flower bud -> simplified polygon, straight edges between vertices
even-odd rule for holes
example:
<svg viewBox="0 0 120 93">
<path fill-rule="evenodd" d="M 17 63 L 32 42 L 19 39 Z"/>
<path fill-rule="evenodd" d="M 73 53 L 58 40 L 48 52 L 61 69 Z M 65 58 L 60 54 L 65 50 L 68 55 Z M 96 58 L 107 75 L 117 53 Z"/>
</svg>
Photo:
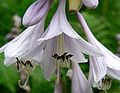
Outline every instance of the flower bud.
<svg viewBox="0 0 120 93">
<path fill-rule="evenodd" d="M 70 12 L 75 11 L 79 11 L 80 8 L 82 4 L 82 1 L 80 0 L 69 0 L 69 11 L 72 11 Z"/>
<path fill-rule="evenodd" d="M 86 7 L 95 9 L 98 5 L 99 3 L 99 1 L 97 0 L 82 0 L 82 2 Z"/>
<path fill-rule="evenodd" d="M 24 15 L 22 23 L 23 23 L 23 25 L 27 27 L 30 26 L 34 25 L 40 22 L 40 19 L 41 21 L 46 14 L 49 9 L 50 3 L 50 1 L 48 0 L 38 0 L 29 7 Z"/>
</svg>

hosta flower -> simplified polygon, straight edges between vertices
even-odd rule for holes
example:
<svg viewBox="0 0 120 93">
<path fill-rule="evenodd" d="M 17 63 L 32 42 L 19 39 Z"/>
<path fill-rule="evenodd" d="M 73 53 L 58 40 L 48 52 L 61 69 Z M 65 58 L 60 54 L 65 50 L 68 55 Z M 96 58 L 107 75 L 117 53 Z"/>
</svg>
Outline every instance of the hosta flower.
<svg viewBox="0 0 120 93">
<path fill-rule="evenodd" d="M 98 6 L 99 2 L 98 0 L 82 0 L 83 5 L 84 5 L 89 8 L 96 8 Z"/>
<path fill-rule="evenodd" d="M 24 31 L 17 37 L 2 47 L 0 49 L 0 53 L 3 52 L 4 52 L 5 60 L 4 59 L 4 64 L 8 66 L 11 65 L 15 65 L 17 69 L 17 70 L 21 72 L 21 71 L 25 73 L 27 78 L 26 79 L 25 83 L 22 85 L 21 86 L 21 81 L 19 81 L 19 86 L 22 88 L 24 88 L 26 85 L 29 78 L 29 76 L 32 70 L 34 70 L 35 67 L 37 63 L 35 62 L 39 62 L 42 56 L 42 51 L 38 54 L 37 55 L 33 53 L 33 56 L 30 56 L 29 53 L 31 51 L 35 48 L 39 46 L 38 41 L 37 43 L 38 38 L 40 38 L 44 31 L 44 28 L 45 16 L 39 23 L 33 26 L 28 27 L 25 31 Z"/>
<path fill-rule="evenodd" d="M 42 19 L 41 22 L 40 22 L 36 25 L 28 27 L 25 31 L 24 31 L 17 37 L 2 47 L 0 49 L 0 53 L 3 52 L 4 52 L 5 60 L 4 64 L 6 65 L 10 65 L 14 63 L 16 63 L 17 59 L 16 58 L 20 59 L 18 60 L 22 59 L 26 60 L 32 58 L 28 55 L 29 53 L 29 52 L 33 50 L 33 49 L 39 45 L 37 41 L 38 39 L 39 38 L 40 38 L 44 31 L 44 20 L 46 19 Z M 36 59 L 38 57 L 35 57 L 35 58 Z M 39 55 L 35 55 L 37 56 Z"/>
<path fill-rule="evenodd" d="M 105 89 L 109 89 L 109 88 L 111 84 L 111 80 L 107 77 L 110 76 L 119 80 L 120 80 L 120 58 L 119 58 L 110 51 L 105 47 L 94 37 L 89 28 L 86 22 L 83 17 L 80 13 L 76 13 L 80 23 L 83 29 L 86 34 L 87 37 L 90 43 L 98 49 L 103 54 L 104 55 L 100 57 L 94 56 L 90 56 L 90 74 L 89 79 L 91 83 L 95 82 L 97 83 L 97 87 L 100 89 L 105 90 Z M 106 75 L 108 76 L 105 76 Z"/>
<path fill-rule="evenodd" d="M 93 55 L 101 56 L 102 54 L 97 51 L 92 45 L 88 43 L 77 34 L 73 29 L 67 20 L 65 12 L 65 4 L 66 0 L 60 0 L 60 2 L 57 10 L 50 23 L 50 24 L 43 35 L 38 41 L 45 46 L 43 49 L 43 55 L 40 63 L 42 66 L 43 71 L 46 78 L 46 79 L 50 79 L 50 76 L 55 72 L 57 79 L 56 78 L 56 83 L 60 82 L 59 81 L 60 75 L 60 69 L 63 68 L 71 68 L 71 63 L 76 62 L 76 64 L 81 62 L 85 62 L 87 61 L 84 56 L 83 53 Z M 78 79 L 76 76 L 72 78 L 77 81 Z M 74 93 L 76 93 L 75 91 Z"/>
<path fill-rule="evenodd" d="M 32 4 L 28 9 L 24 15 L 23 20 L 23 25 L 28 26 L 33 25 L 39 23 L 42 18 L 43 20 L 43 18 L 47 13 L 53 1 L 54 0 L 38 0 Z"/>
<path fill-rule="evenodd" d="M 84 58 L 83 52 L 84 53 L 92 55 L 101 55 L 92 45 L 88 43 L 83 39 L 76 33 L 68 22 L 65 13 L 65 4 L 66 0 L 60 0 L 60 3 L 58 9 L 55 14 L 49 26 L 46 30 L 42 37 L 39 40 L 39 42 L 42 42 L 42 44 L 46 43 L 47 44 L 44 48 L 44 51 L 42 59 L 43 59 L 42 66 L 43 64 L 43 69 L 47 78 L 49 78 L 50 73 L 55 69 L 55 65 L 59 65 L 60 66 L 59 62 L 55 63 L 52 61 L 59 61 L 63 60 L 64 61 L 69 60 L 69 56 L 70 57 L 72 61 L 73 60 L 78 63 L 80 62 L 84 62 L 88 61 Z M 68 57 L 67 59 L 65 58 Z"/>
</svg>

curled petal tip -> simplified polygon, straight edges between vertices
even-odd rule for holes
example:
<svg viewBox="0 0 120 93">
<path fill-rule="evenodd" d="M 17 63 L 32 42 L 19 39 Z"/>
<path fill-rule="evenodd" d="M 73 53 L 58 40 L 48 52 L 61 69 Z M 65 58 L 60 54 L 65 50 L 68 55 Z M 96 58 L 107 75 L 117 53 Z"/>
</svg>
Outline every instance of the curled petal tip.
<svg viewBox="0 0 120 93">
<path fill-rule="evenodd" d="M 94 9 L 98 6 L 99 2 L 98 0 L 82 0 L 83 3 L 86 7 Z"/>
</svg>

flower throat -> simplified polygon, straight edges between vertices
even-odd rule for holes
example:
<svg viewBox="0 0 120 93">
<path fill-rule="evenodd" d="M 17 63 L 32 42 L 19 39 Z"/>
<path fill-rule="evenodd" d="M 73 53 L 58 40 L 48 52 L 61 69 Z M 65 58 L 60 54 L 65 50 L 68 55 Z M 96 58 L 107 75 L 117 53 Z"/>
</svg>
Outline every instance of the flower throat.
<svg viewBox="0 0 120 93">
<path fill-rule="evenodd" d="M 56 66 L 56 67 L 60 68 L 58 67 L 65 68 L 70 68 L 71 64 L 71 59 L 70 59 L 73 55 L 72 54 L 68 54 L 68 52 L 65 52 L 64 41 L 64 34 L 62 34 L 58 36 L 57 39 L 57 44 L 56 53 L 51 56 L 56 60 L 54 61 Z"/>
</svg>

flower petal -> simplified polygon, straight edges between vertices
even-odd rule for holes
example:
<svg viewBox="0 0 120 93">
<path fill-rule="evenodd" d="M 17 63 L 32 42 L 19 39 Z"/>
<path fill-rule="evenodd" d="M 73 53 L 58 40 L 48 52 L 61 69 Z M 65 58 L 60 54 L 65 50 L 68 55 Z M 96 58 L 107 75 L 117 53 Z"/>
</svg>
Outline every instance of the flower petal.
<svg viewBox="0 0 120 93">
<path fill-rule="evenodd" d="M 105 58 L 105 62 L 108 67 L 115 70 L 120 70 L 120 58 L 115 55 L 101 44 L 101 51 L 102 51 Z"/>
<path fill-rule="evenodd" d="M 9 66 L 17 61 L 16 58 L 11 58 L 5 57 L 4 61 L 4 65 Z"/>
<path fill-rule="evenodd" d="M 63 33 L 61 31 L 59 28 L 59 18 L 58 20 L 59 16 L 58 18 L 57 14 L 55 14 L 51 21 L 50 25 L 49 26 L 46 30 L 42 37 L 39 39 L 37 40 L 40 41 L 48 40 Z"/>
<path fill-rule="evenodd" d="M 37 39 L 40 38 L 43 33 L 44 30 L 42 26 L 44 25 L 41 23 L 39 23 L 39 24 L 35 26 L 29 27 L 24 31 L 27 33 L 22 34 L 21 39 L 20 37 L 17 41 L 10 43 L 9 44 L 6 48 L 4 52 L 5 52 L 5 56 L 11 57 L 15 57 L 24 56 L 22 55 L 28 52 L 28 51 L 32 51 L 30 50 L 38 46 L 38 44 Z"/>
<path fill-rule="evenodd" d="M 28 47 L 23 48 L 24 46 L 28 46 L 29 42 L 28 43 L 29 39 L 29 38 L 32 34 L 34 27 L 35 26 L 33 26 L 28 28 L 25 30 L 25 34 L 23 31 L 24 34 L 22 34 L 18 37 L 21 37 L 18 39 L 14 38 L 17 40 L 13 40 L 9 43 L 8 44 L 6 48 L 5 49 L 4 48 L 5 56 L 10 57 L 18 57 L 16 55 L 22 52 L 27 52 L 26 51 L 26 48 Z M 26 41 L 26 42 L 25 43 L 25 41 Z M 26 43 L 27 43 L 27 44 L 26 45 Z M 23 50 L 24 48 L 24 51 Z"/>
<path fill-rule="evenodd" d="M 25 54 L 25 55 L 19 57 L 23 57 L 25 59 L 29 59 L 39 55 L 40 57 L 41 58 L 40 54 L 41 56 L 41 53 L 45 47 L 48 42 L 49 41 L 43 41 L 39 43 L 39 45 L 34 48 L 33 48 L 29 51 L 26 53 Z M 42 53 L 42 55 L 43 55 L 43 54 Z"/>
<path fill-rule="evenodd" d="M 108 75 L 118 80 L 120 80 L 120 69 L 119 71 L 112 69 L 108 68 L 107 73 Z"/>
<path fill-rule="evenodd" d="M 66 0 L 61 0 L 61 1 L 59 5 L 58 9 L 56 13 L 58 17 L 59 24 L 58 24 L 60 28 L 58 28 L 62 30 L 61 31 L 70 37 L 74 38 L 79 39 L 79 36 L 74 30 L 70 24 L 67 20 L 66 13 L 65 12 L 65 8 Z"/>
<path fill-rule="evenodd" d="M 67 20 L 65 17 L 62 21 L 61 19 L 61 26 L 60 26 L 62 30 L 65 34 L 71 38 L 73 38 L 74 42 L 76 42 L 76 41 L 80 44 L 81 48 L 82 51 L 83 49 L 84 53 L 95 55 L 94 54 L 99 56 L 103 56 L 102 55 L 99 50 L 87 42 L 81 37 L 76 33 L 67 21 Z M 62 16 L 61 15 L 61 17 L 62 17 Z M 75 41 L 75 39 L 76 39 L 76 40 Z"/>
<path fill-rule="evenodd" d="M 82 52 L 89 54 L 95 55 L 94 54 L 99 56 L 103 55 L 99 52 L 100 51 L 93 46 L 87 42 L 81 37 L 76 33 L 67 20 L 65 13 L 65 9 L 63 9 L 62 13 L 59 13 L 59 19 L 61 19 L 57 21 L 60 21 L 59 24 L 60 22 L 59 26 L 62 32 L 64 33 L 71 38 L 73 38 L 74 41 L 72 42 L 76 42 L 76 41 L 80 44 Z M 79 40 L 74 40 L 77 39 Z"/>
<path fill-rule="evenodd" d="M 79 63 L 87 62 L 88 61 L 84 56 L 81 50 L 78 45 L 77 46 L 75 42 L 72 42 L 71 38 L 69 38 L 66 34 L 65 37 L 65 43 L 64 43 L 66 51 L 67 51 L 74 56 L 70 59 L 73 61 Z"/>
<path fill-rule="evenodd" d="M 93 77 L 95 82 L 98 83 L 107 73 L 107 67 L 105 63 L 103 63 L 104 61 L 105 60 L 101 57 L 96 57 L 90 56 L 90 67 L 91 69 L 89 70 L 93 70 L 91 72 L 93 73 Z"/>
<path fill-rule="evenodd" d="M 81 70 L 78 64 L 74 62 L 72 64 L 73 75 L 72 73 L 72 93 L 93 93 L 91 88 L 90 87 L 89 92 L 85 92 L 88 91 L 87 88 L 87 80 L 85 76 Z"/>
<path fill-rule="evenodd" d="M 28 28 L 24 31 L 18 36 L 11 41 L 6 44 L 0 48 L 0 53 L 4 52 L 4 51 L 10 43 L 11 46 L 11 44 L 16 42 L 20 40 L 20 38 L 22 38 L 26 39 L 30 36 L 28 35 L 31 34 L 31 30 L 36 26 L 32 26 Z M 28 34 L 28 32 L 29 32 L 29 33 Z"/>
<path fill-rule="evenodd" d="M 44 51 L 42 49 L 41 52 L 37 53 L 37 55 L 32 58 L 33 62 L 34 60 L 35 62 L 40 64 L 41 63 Z"/>
<path fill-rule="evenodd" d="M 102 54 L 99 52 L 99 50 L 93 46 L 91 44 L 85 41 L 84 39 L 73 39 L 73 38 L 71 38 L 69 36 L 70 42 L 73 42 L 74 43 L 74 46 L 78 46 L 80 50 L 79 51 L 82 51 L 84 53 L 88 55 L 89 54 L 89 55 L 93 55 L 93 56 L 96 55 L 96 56 L 102 56 Z M 74 47 L 72 46 L 72 47 Z M 73 44 L 72 44 L 73 45 Z"/>
<path fill-rule="evenodd" d="M 49 9 L 50 5 L 50 0 L 38 0 L 30 6 L 26 12 L 23 18 L 23 25 L 28 26 L 36 24 L 39 22 L 40 22 L 40 21 L 46 14 Z"/>
<path fill-rule="evenodd" d="M 31 57 L 29 54 L 30 52 L 39 46 L 40 46 L 38 42 L 37 41 L 38 38 L 40 38 L 44 31 L 44 22 L 45 18 L 40 21 L 42 22 L 39 22 L 39 24 L 32 26 L 29 27 L 24 31 L 17 37 L 10 42 L 5 45 L 1 48 L 0 47 L 1 52 L 5 51 L 4 52 L 5 57 L 10 58 L 16 58 L 16 57 L 20 58 L 24 57 L 23 58 L 29 57 L 30 59 Z M 43 48 L 45 45 L 40 48 L 43 49 Z M 34 54 L 32 57 L 35 56 Z M 11 63 L 10 61 L 9 66 Z M 42 51 L 39 49 L 40 51 L 38 52 Z M 6 63 L 5 63 L 6 65 L 8 64 Z"/>
<path fill-rule="evenodd" d="M 56 48 L 55 40 L 51 39 L 52 40 L 49 40 L 46 46 L 43 54 L 42 61 L 41 63 L 44 75 L 47 80 L 51 79 L 50 78 L 50 77 L 55 70 L 56 68 L 54 62 L 54 58 L 53 60 L 52 56 L 55 52 Z"/>
<path fill-rule="evenodd" d="M 89 87 L 93 86 L 94 82 L 94 78 L 92 66 L 90 63 L 89 73 L 88 77 L 88 81 L 87 88 L 91 88 Z"/>
<path fill-rule="evenodd" d="M 62 93 L 62 91 L 60 81 L 59 82 L 55 84 L 55 86 L 54 93 Z"/>
<path fill-rule="evenodd" d="M 61 11 L 59 11 L 60 9 L 61 2 L 63 2 L 63 0 L 61 0 L 57 10 L 52 19 L 48 27 L 43 35 L 38 41 L 41 41 L 48 40 L 55 37 L 56 36 L 60 35 L 61 33 L 62 35 L 62 32 L 60 28 L 60 22 L 59 24 Z"/>
<path fill-rule="evenodd" d="M 4 52 L 4 51 L 8 44 L 5 45 L 0 48 L 0 53 Z"/>
<path fill-rule="evenodd" d="M 82 0 L 82 2 L 86 7 L 91 8 L 96 8 L 98 6 L 99 2 L 98 0 Z"/>
<path fill-rule="evenodd" d="M 67 35 L 72 38 L 79 39 L 80 37 L 74 30 L 70 24 L 67 20 L 65 12 L 65 8 L 64 11 L 61 13 L 59 13 L 59 19 L 60 17 L 59 24 L 60 28 L 62 31 L 63 32 Z"/>
<path fill-rule="evenodd" d="M 88 39 L 90 43 L 96 47 L 103 55 L 103 58 L 105 63 L 109 68 L 117 70 L 120 70 L 120 58 L 115 55 L 105 47 L 94 37 L 89 28 L 85 20 L 82 15 L 83 14 L 77 13 L 77 16 L 84 30 L 84 32 L 85 32 Z"/>
<path fill-rule="evenodd" d="M 75 30 L 74 32 L 71 26 L 68 22 L 66 18 L 65 9 L 66 0 L 61 0 L 59 4 L 58 8 L 53 18 L 52 19 L 52 20 L 49 26 L 46 31 L 46 32 L 47 33 L 42 36 L 44 37 L 38 40 L 47 40 L 54 37 L 59 35 L 63 33 L 64 33 L 73 38 L 79 38 L 79 36 L 76 32 L 75 34 Z"/>
</svg>

